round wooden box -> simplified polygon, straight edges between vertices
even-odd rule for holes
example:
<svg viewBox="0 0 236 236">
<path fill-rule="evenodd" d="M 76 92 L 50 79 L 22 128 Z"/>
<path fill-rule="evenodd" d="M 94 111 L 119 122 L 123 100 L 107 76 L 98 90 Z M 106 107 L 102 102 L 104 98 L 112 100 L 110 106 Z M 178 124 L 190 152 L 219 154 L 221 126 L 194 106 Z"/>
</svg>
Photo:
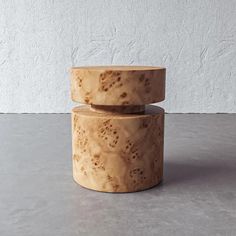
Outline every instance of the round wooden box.
<svg viewBox="0 0 236 236">
<path fill-rule="evenodd" d="M 74 180 L 82 186 L 94 190 L 106 192 L 132 192 L 146 189 L 156 185 L 162 180 L 163 172 L 163 151 L 164 129 L 164 110 L 159 107 L 146 104 L 163 101 L 165 97 L 165 68 L 155 67 L 137 67 L 114 66 L 110 67 L 78 67 L 72 68 L 71 85 L 71 92 L 72 100 L 78 102 L 90 105 L 75 107 L 72 111 L 72 132 L 73 174 Z"/>
</svg>

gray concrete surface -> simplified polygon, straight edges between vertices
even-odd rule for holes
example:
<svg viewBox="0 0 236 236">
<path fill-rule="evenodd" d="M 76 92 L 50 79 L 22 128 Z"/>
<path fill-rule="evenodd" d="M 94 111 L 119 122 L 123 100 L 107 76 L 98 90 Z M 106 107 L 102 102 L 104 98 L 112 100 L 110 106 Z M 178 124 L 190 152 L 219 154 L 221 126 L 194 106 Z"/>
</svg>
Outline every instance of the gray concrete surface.
<svg viewBox="0 0 236 236">
<path fill-rule="evenodd" d="M 70 115 L 66 114 L 36 114 L 32 115 L 0 114 L 0 236 L 55 235 L 59 236 L 86 235 L 177 235 L 185 236 L 218 235 L 236 235 L 236 115 L 223 114 L 211 115 L 188 115 L 172 114 L 166 116 L 165 161 L 165 175 L 164 182 L 157 187 L 143 192 L 124 194 L 113 194 L 101 193 L 84 189 L 72 181 L 71 161 Z"/>
</svg>

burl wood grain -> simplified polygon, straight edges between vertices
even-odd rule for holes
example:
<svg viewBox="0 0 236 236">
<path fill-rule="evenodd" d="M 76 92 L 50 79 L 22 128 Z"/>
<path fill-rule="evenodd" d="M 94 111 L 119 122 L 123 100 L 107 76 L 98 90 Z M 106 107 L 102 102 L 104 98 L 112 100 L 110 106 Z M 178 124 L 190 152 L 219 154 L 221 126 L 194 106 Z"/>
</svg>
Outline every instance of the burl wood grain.
<svg viewBox="0 0 236 236">
<path fill-rule="evenodd" d="M 74 67 L 71 71 L 71 96 L 73 101 L 86 104 L 103 105 L 144 105 L 163 101 L 165 97 L 165 68 L 157 67 L 124 67 L 114 66 L 112 67 Z"/>
<path fill-rule="evenodd" d="M 73 148 L 73 177 L 76 182 L 85 187 L 99 191 L 112 192 L 131 192 L 146 189 L 158 184 L 162 180 L 163 170 L 163 145 L 164 109 L 154 106 L 148 106 L 143 114 L 114 114 L 92 111 L 89 106 L 81 106 L 72 109 L 72 126 Z"/>
<path fill-rule="evenodd" d="M 163 170 L 163 139 L 164 117 L 164 109 L 153 106 L 145 106 L 148 104 L 164 100 L 165 96 L 165 68 L 155 67 L 143 67 L 111 66 L 109 67 L 76 67 L 72 68 L 71 79 L 71 94 L 72 100 L 81 103 L 90 104 L 91 106 L 76 107 L 72 111 L 73 175 L 75 181 L 86 188 L 107 192 L 131 192 L 146 189 L 158 184 L 162 180 Z"/>
</svg>

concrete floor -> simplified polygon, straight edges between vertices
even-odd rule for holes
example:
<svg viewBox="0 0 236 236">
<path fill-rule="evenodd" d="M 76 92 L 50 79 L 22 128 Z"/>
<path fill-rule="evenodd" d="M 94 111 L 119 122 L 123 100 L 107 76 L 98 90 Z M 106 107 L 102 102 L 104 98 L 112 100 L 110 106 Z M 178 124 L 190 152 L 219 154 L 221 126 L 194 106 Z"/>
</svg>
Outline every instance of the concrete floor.
<svg viewBox="0 0 236 236">
<path fill-rule="evenodd" d="M 143 192 L 124 194 L 108 194 L 83 189 L 72 180 L 70 118 L 69 114 L 8 115 L 0 114 L 0 236 L 55 235 L 59 236 L 86 235 L 159 235 L 179 235 L 183 236 L 220 235 L 236 235 L 236 115 L 219 114 L 215 115 L 184 115 L 176 114 L 166 115 L 165 146 L 165 174 L 163 184 Z"/>
</svg>

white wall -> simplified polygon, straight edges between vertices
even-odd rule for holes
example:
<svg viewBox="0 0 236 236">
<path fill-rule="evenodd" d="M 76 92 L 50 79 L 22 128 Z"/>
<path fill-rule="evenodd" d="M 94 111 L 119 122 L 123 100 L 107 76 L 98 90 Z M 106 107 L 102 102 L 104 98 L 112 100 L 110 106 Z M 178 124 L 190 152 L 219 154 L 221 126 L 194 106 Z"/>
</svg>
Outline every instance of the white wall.
<svg viewBox="0 0 236 236">
<path fill-rule="evenodd" d="M 107 64 L 161 65 L 167 67 L 167 89 L 166 102 L 162 104 L 168 112 L 236 112 L 236 1 L 232 0 L 194 0 L 190 1 L 186 0 L 141 0 L 137 1 L 129 0 L 54 0 L 0 0 L 0 112 L 49 112 L 69 112 L 73 104 L 70 100 L 68 71 L 71 66 Z"/>
</svg>

